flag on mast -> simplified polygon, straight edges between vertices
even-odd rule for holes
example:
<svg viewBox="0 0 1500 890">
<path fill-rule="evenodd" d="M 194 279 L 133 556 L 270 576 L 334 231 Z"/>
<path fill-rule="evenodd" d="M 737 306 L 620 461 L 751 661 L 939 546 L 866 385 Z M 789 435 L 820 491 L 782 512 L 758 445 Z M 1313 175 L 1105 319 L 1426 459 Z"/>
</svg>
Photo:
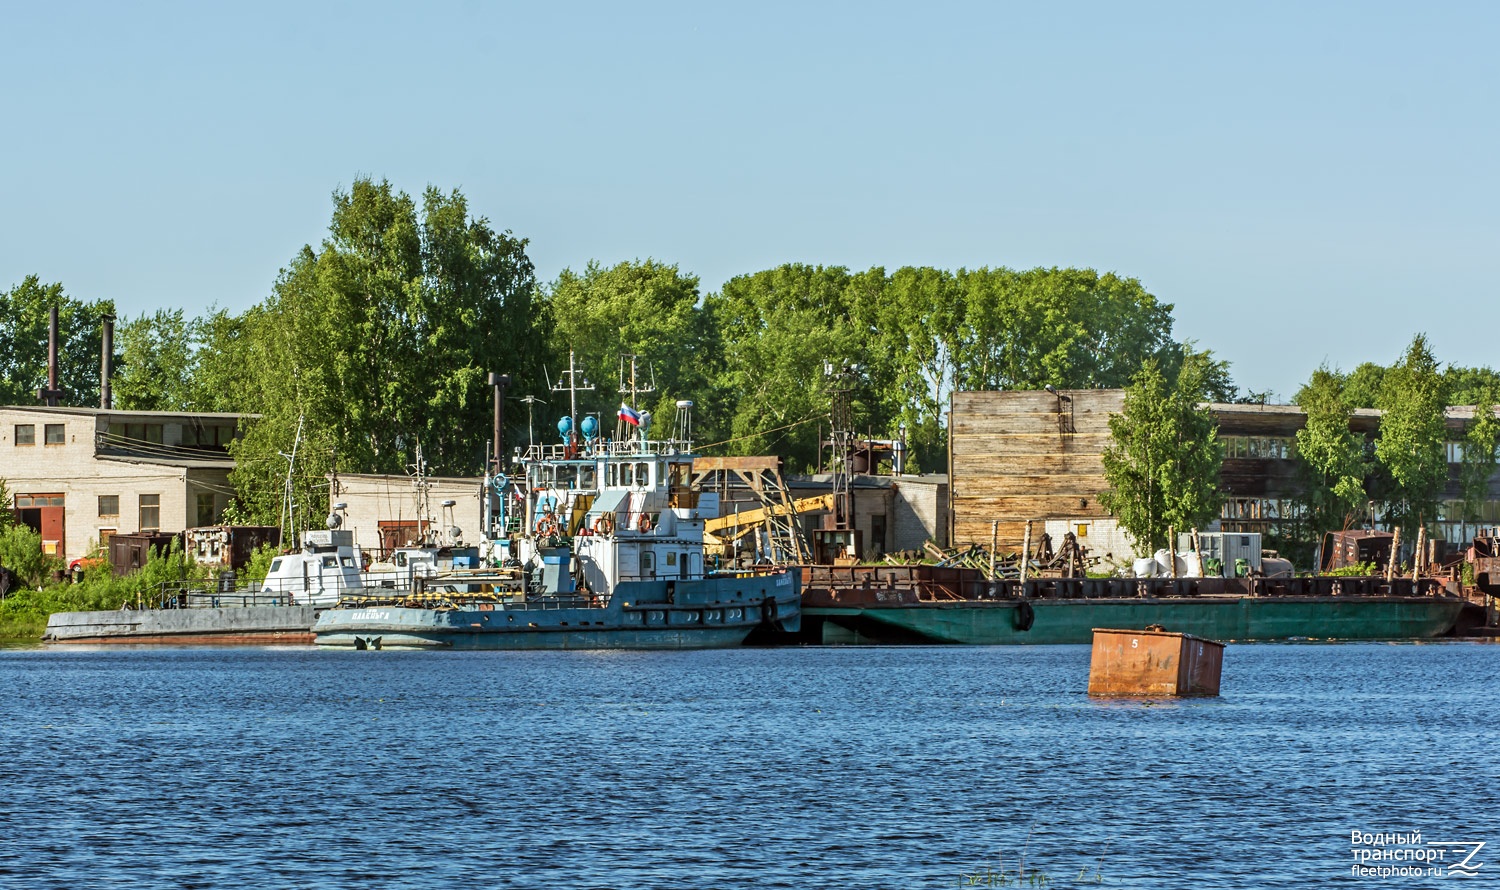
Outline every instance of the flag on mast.
<svg viewBox="0 0 1500 890">
<path fill-rule="evenodd" d="M 622 402 L 618 415 L 620 420 L 637 427 L 640 425 L 640 414 L 626 403 Z"/>
</svg>

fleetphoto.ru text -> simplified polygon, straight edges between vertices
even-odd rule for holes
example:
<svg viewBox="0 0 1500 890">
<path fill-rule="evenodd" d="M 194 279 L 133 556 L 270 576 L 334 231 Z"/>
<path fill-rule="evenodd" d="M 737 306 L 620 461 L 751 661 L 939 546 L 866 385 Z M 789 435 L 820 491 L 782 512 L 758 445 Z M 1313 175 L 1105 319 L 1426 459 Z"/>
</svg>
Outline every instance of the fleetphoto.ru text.
<svg viewBox="0 0 1500 890">
<path fill-rule="evenodd" d="M 1369 832 L 1354 830 L 1351 834 L 1352 874 L 1357 877 L 1387 878 L 1396 877 L 1477 877 L 1484 863 L 1477 857 L 1486 844 L 1481 841 L 1424 840 L 1422 832 Z"/>
</svg>

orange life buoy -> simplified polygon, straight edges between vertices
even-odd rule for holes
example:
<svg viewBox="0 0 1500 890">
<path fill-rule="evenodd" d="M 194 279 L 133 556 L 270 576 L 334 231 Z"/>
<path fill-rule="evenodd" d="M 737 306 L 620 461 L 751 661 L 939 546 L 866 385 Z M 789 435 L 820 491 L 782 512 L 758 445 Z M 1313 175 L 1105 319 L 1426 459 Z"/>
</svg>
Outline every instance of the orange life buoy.
<svg viewBox="0 0 1500 890">
<path fill-rule="evenodd" d="M 650 532 L 652 528 L 651 520 L 649 516 L 643 514 L 640 519 L 638 525 L 639 530 L 643 533 Z"/>
<path fill-rule="evenodd" d="M 613 533 L 615 525 L 612 515 L 606 513 L 601 515 L 595 519 L 592 527 L 594 532 L 601 535 L 608 535 Z"/>
<path fill-rule="evenodd" d="M 535 528 L 536 534 L 540 537 L 553 537 L 557 535 L 559 531 L 559 526 L 556 520 L 549 513 L 541 517 L 537 523 Z"/>
</svg>

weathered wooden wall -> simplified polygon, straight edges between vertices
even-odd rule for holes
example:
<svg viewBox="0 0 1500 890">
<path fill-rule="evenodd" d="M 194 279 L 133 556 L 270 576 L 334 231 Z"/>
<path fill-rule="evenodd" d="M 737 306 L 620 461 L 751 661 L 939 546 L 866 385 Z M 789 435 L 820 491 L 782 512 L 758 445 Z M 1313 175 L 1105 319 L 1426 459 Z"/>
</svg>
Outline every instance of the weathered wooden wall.
<svg viewBox="0 0 1500 890">
<path fill-rule="evenodd" d="M 998 521 L 1001 550 L 1021 547 L 1026 520 L 1105 518 L 1109 515 L 1098 502 L 1098 494 L 1106 489 L 1100 455 L 1109 442 L 1108 417 L 1123 407 L 1123 390 L 1079 390 L 1075 391 L 963 392 L 953 394 L 950 423 L 951 499 L 954 520 L 953 545 L 991 542 L 992 522 Z"/>
</svg>

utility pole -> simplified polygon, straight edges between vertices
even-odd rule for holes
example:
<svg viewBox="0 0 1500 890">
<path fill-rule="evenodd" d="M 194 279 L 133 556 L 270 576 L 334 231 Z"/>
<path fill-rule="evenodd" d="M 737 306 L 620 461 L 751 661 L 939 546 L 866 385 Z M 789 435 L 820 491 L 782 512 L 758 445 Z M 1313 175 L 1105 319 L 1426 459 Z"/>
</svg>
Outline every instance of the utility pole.
<svg viewBox="0 0 1500 890">
<path fill-rule="evenodd" d="M 505 392 L 511 382 L 510 375 L 491 372 L 488 376 L 488 382 L 493 388 L 494 397 L 493 418 L 493 430 L 492 473 L 497 474 L 502 473 L 504 466 L 504 406 Z"/>
<path fill-rule="evenodd" d="M 824 368 L 831 402 L 830 412 L 831 418 L 830 438 L 832 449 L 831 460 L 833 477 L 834 513 L 834 529 L 842 531 L 852 528 L 852 511 L 850 501 L 852 447 L 852 403 L 853 380 L 857 371 L 856 367 L 825 362 Z"/>
</svg>

